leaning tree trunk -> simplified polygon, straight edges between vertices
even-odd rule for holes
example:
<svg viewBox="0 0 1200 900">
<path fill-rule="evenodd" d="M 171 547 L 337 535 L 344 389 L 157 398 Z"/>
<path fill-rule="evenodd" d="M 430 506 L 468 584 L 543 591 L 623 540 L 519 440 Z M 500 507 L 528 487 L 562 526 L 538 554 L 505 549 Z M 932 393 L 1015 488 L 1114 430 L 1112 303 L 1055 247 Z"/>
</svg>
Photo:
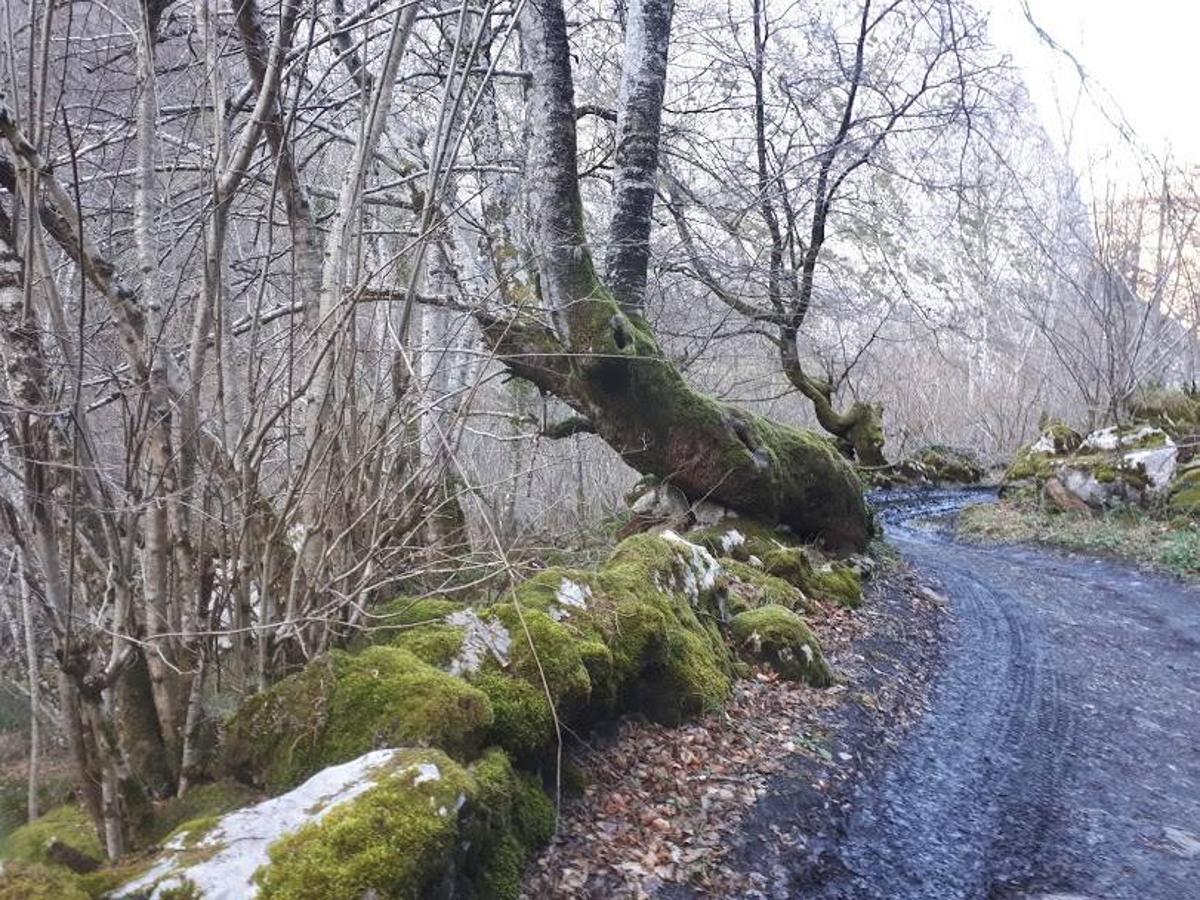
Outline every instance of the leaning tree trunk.
<svg viewBox="0 0 1200 900">
<path fill-rule="evenodd" d="M 576 165 L 575 111 L 569 49 L 561 0 L 534 0 L 526 5 L 521 24 L 534 84 L 530 105 L 534 145 L 532 171 L 537 171 L 541 290 L 555 317 L 554 331 L 526 318 L 498 319 L 480 315 L 486 339 L 511 370 L 567 403 L 581 416 L 579 430 L 594 430 L 635 469 L 668 479 L 693 500 L 707 499 L 754 518 L 786 525 L 801 536 L 821 540 L 834 551 L 861 550 L 871 534 L 871 520 L 855 473 L 828 441 L 813 433 L 777 424 L 694 391 L 664 356 L 649 326 L 630 303 L 626 313 L 595 272 L 586 241 Z M 665 78 L 666 34 L 670 17 L 654 6 L 668 0 L 644 0 L 631 4 L 624 79 L 638 82 L 639 90 L 621 90 L 624 103 L 661 103 L 662 91 L 646 90 L 644 68 L 654 68 Z M 646 138 L 651 131 L 653 159 L 657 160 L 658 120 L 637 111 L 620 113 L 620 122 L 643 126 L 639 151 L 628 155 L 631 163 L 646 171 Z M 652 192 L 626 190 L 616 200 L 641 204 L 645 215 L 614 215 L 614 220 L 640 222 L 647 237 Z M 610 250 L 609 265 L 629 285 L 630 271 L 613 258 L 619 247 Z M 637 251 L 634 241 L 622 245 Z"/>
<path fill-rule="evenodd" d="M 796 333 L 783 328 L 780 344 L 782 367 L 791 384 L 812 403 L 819 425 L 834 437 L 843 454 L 858 461 L 863 467 L 876 468 L 888 465 L 882 450 L 885 440 L 881 405 L 855 401 L 841 414 L 833 408 L 832 388 L 828 383 L 809 377 L 801 367 L 796 347 Z"/>
</svg>

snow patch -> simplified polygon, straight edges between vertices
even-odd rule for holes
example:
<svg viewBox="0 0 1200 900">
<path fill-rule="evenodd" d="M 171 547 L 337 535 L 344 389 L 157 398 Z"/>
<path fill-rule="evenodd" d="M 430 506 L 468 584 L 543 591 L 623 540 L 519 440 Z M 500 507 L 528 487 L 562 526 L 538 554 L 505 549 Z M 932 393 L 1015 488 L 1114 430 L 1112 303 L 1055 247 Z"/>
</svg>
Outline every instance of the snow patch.
<svg viewBox="0 0 1200 900">
<path fill-rule="evenodd" d="M 511 647 L 511 635 L 505 626 L 497 620 L 483 621 L 473 609 L 466 609 L 452 613 L 446 617 L 447 624 L 464 629 L 464 633 L 458 654 L 450 663 L 448 669 L 449 673 L 457 676 L 477 671 L 482 665 L 488 653 L 492 653 L 501 665 L 506 665 Z"/>
<path fill-rule="evenodd" d="M 324 769 L 290 792 L 223 816 L 214 828 L 190 845 L 186 832 L 164 845 L 164 858 L 137 879 L 123 886 L 111 896 L 116 898 L 161 897 L 165 891 L 188 882 L 195 885 L 204 900 L 244 900 L 258 896 L 258 887 L 253 882 L 254 873 L 269 861 L 268 848 L 279 839 L 307 824 L 319 821 L 332 810 L 349 802 L 376 785 L 381 772 L 399 751 L 387 749 L 370 752 L 350 762 Z M 416 772 L 414 784 L 440 777 L 436 765 L 422 764 L 413 768 Z M 202 861 L 189 866 L 183 860 L 206 856 Z"/>
</svg>

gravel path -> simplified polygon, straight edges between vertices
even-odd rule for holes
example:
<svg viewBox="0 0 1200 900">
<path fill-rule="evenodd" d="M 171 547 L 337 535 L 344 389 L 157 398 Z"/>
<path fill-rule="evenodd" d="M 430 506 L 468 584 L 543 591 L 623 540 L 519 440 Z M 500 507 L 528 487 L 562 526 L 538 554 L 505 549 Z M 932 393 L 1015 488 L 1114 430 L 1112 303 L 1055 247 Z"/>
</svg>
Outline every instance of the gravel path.
<svg viewBox="0 0 1200 900">
<path fill-rule="evenodd" d="M 883 496 L 878 502 L 891 539 L 910 563 L 945 592 L 951 611 L 940 671 L 929 694 L 929 710 L 884 763 L 855 790 L 833 852 L 838 861 L 804 886 L 793 884 L 788 896 L 856 900 L 940 900 L 1038 897 L 1167 900 L 1200 899 L 1200 590 L 1126 567 L 1027 548 L 967 545 L 954 541 L 937 520 L 979 496 L 949 492 Z"/>
</svg>

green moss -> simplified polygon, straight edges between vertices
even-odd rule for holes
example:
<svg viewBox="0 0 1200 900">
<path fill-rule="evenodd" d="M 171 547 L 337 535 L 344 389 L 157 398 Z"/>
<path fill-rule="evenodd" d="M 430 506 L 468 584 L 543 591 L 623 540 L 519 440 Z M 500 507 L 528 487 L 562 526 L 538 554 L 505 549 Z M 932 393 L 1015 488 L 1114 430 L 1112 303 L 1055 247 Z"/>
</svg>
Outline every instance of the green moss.
<svg viewBox="0 0 1200 900">
<path fill-rule="evenodd" d="M 438 751 L 408 751 L 401 754 L 389 773 L 357 799 L 274 844 L 270 850 L 271 863 L 256 875 L 263 899 L 305 900 L 372 895 L 384 900 L 410 900 L 452 893 L 459 898 L 514 900 L 518 896 L 521 870 L 531 851 L 551 835 L 554 814 L 545 795 L 531 781 L 515 772 L 502 752 L 492 750 L 468 771 Z M 428 778 L 430 764 L 437 767 L 437 778 Z"/>
<path fill-rule="evenodd" d="M 620 693 L 629 703 L 657 720 L 672 722 L 716 706 L 728 696 L 731 661 L 717 625 L 724 616 L 729 583 L 719 578 L 708 588 L 688 547 L 658 536 L 642 534 L 623 541 L 597 575 L 598 593 L 609 601 L 612 616 L 604 623 Z"/>
<path fill-rule="evenodd" d="M 237 782 L 227 780 L 194 787 L 182 797 L 171 799 L 156 810 L 151 827 L 144 836 L 146 843 L 159 843 L 185 825 L 194 829 L 196 820 L 214 821 L 223 814 L 248 805 L 258 798 L 257 793 Z"/>
<path fill-rule="evenodd" d="M 734 618 L 730 627 L 740 651 L 754 659 L 766 662 L 782 677 L 793 680 L 802 680 L 817 686 L 825 686 L 831 683 L 832 675 L 821 651 L 820 645 L 800 616 L 788 609 L 778 606 L 764 606 L 759 608 L 745 611 Z"/>
<path fill-rule="evenodd" d="M 1113 484 L 1119 481 L 1138 491 L 1146 489 L 1150 483 L 1143 466 L 1125 465 L 1119 456 L 1105 452 L 1089 453 L 1072 455 L 1062 462 L 1067 468 L 1076 469 L 1091 474 L 1100 484 Z"/>
<path fill-rule="evenodd" d="M 494 711 L 494 722 L 488 734 L 488 741 L 504 748 L 520 761 L 535 763 L 555 744 L 554 715 L 544 689 L 539 685 L 497 672 L 486 672 L 473 679 L 472 683 L 487 695 Z"/>
<path fill-rule="evenodd" d="M 104 897 L 124 885 L 136 879 L 146 872 L 152 864 L 152 857 L 144 855 L 125 859 L 119 862 L 108 864 L 93 872 L 77 877 L 78 884 L 89 897 L 96 898 Z"/>
<path fill-rule="evenodd" d="M 750 519 L 734 518 L 707 528 L 691 531 L 686 534 L 687 540 L 703 546 L 717 557 L 729 557 L 741 562 L 747 562 L 753 557 L 761 560 L 766 555 L 775 550 L 802 546 L 800 541 L 790 533 Z"/>
<path fill-rule="evenodd" d="M 10 833 L 27 822 L 28 783 L 25 777 L 8 776 L 0 775 L 0 847 Z M 74 786 L 71 778 L 61 775 L 47 774 L 38 779 L 38 808 L 45 810 L 70 803 L 74 794 Z M 3 706 L 3 694 L 0 692 L 0 720 L 8 713 Z M 16 728 L 25 728 L 23 720 Z M 5 729 L 0 725 L 0 732 Z"/>
<path fill-rule="evenodd" d="M 1040 483 L 1052 478 L 1060 462 L 1053 456 L 1033 451 L 1029 445 L 1019 449 L 1004 474 L 1004 482 L 1012 482 L 1030 479 Z"/>
<path fill-rule="evenodd" d="M 1021 447 L 1016 453 L 1004 475 L 1004 482 L 1008 483 L 1029 480 L 1036 482 L 1039 486 L 1054 475 L 1061 463 L 1061 458 L 1073 453 L 1079 449 L 1083 439 L 1081 435 L 1059 420 L 1049 420 L 1042 428 L 1039 439 L 1046 438 L 1053 447 L 1053 453 L 1035 452 L 1032 444 Z"/>
<path fill-rule="evenodd" d="M 660 648 L 633 687 L 634 706 L 655 720 L 674 725 L 690 717 L 719 708 L 728 697 L 732 685 L 728 673 L 730 667 L 722 641 L 721 653 L 714 652 L 712 634 L 701 635 L 685 627 L 668 624 L 662 636 Z"/>
<path fill-rule="evenodd" d="M 181 883 L 164 889 L 158 894 L 158 900 L 203 900 L 203 895 L 199 887 L 192 882 L 186 880 Z"/>
<path fill-rule="evenodd" d="M 841 563 L 834 562 L 813 570 L 806 586 L 806 593 L 818 600 L 834 603 L 855 609 L 862 601 L 862 584 L 857 572 L 849 566 Z"/>
<path fill-rule="evenodd" d="M 514 899 L 520 897 L 523 873 L 527 857 L 527 850 L 512 835 L 501 835 L 492 850 L 487 866 L 480 875 L 477 896 L 497 899 L 508 898 Z"/>
<path fill-rule="evenodd" d="M 463 630 L 445 623 L 446 616 L 466 608 L 466 604 L 441 597 L 418 598 L 400 597 L 374 607 L 370 614 L 364 643 L 385 643 L 408 651 L 429 664 L 439 667 L 445 667 L 459 650 Z"/>
<path fill-rule="evenodd" d="M 499 835 L 505 835 L 514 840 L 524 853 L 547 842 L 553 834 L 556 822 L 554 806 L 547 795 L 530 775 L 517 772 L 502 751 L 492 749 L 470 768 L 476 784 L 473 815 L 463 833 L 478 846 L 485 846 Z"/>
<path fill-rule="evenodd" d="M 800 589 L 782 578 L 772 575 L 753 565 L 724 557 L 720 562 L 731 578 L 730 594 L 727 606 L 730 615 L 735 616 L 742 611 L 764 605 L 775 605 L 793 609 L 804 606 L 806 598 Z"/>
<path fill-rule="evenodd" d="M 73 804 L 67 804 L 50 810 L 36 820 L 13 831 L 5 841 L 0 856 L 5 859 L 47 864 L 46 847 L 55 839 L 98 861 L 105 859 L 105 853 L 93 824 L 81 806 Z"/>
<path fill-rule="evenodd" d="M 1080 446 L 1082 442 L 1082 436 L 1068 425 L 1060 420 L 1051 420 L 1042 426 L 1041 435 L 1048 437 L 1053 443 L 1055 455 L 1064 455 L 1075 452 Z"/>
<path fill-rule="evenodd" d="M 768 573 L 804 590 L 811 580 L 813 569 L 812 562 L 805 550 L 799 547 L 775 547 L 766 551 L 761 558 L 763 569 Z"/>
<path fill-rule="evenodd" d="M 1176 475 L 1169 488 L 1167 503 L 1167 509 L 1170 514 L 1192 518 L 1200 518 L 1200 464 L 1193 464 L 1180 470 Z"/>
<path fill-rule="evenodd" d="M 505 670 L 509 675 L 535 685 L 541 685 L 544 678 L 554 702 L 561 715 L 570 715 L 587 704 L 591 693 L 591 680 L 581 652 L 582 641 L 562 624 L 539 610 L 519 608 L 513 603 L 507 602 L 494 605 L 489 612 L 507 628 L 512 638 L 509 660 Z M 495 660 L 488 660 L 484 672 L 499 667 Z"/>
<path fill-rule="evenodd" d="M 907 463 L 921 473 L 926 479 L 935 483 L 975 484 L 982 480 L 985 470 L 974 455 L 969 451 L 942 445 L 932 445 L 917 452 Z"/>
<path fill-rule="evenodd" d="M 395 769 L 353 802 L 335 809 L 323 818 L 278 841 L 269 849 L 271 863 L 256 875 L 263 899 L 320 900 L 333 897 L 360 897 L 372 891 L 381 898 L 419 898 L 453 869 L 448 863 L 453 854 L 460 809 L 459 797 L 472 799 L 476 787 L 467 772 L 444 755 L 430 750 L 402 754 Z M 421 780 L 420 765 L 437 765 L 438 778 Z"/>
<path fill-rule="evenodd" d="M 1155 431 L 1138 437 L 1126 444 L 1122 443 L 1122 450 L 1128 450 L 1150 449 L 1166 446 L 1168 439 L 1167 433 L 1161 431 Z"/>
<path fill-rule="evenodd" d="M 348 761 L 378 746 L 434 746 L 465 758 L 477 751 L 494 717 L 485 693 L 397 648 L 375 645 L 355 655 L 336 651 L 246 702 L 227 727 L 225 762 L 230 772 L 276 792 L 292 786 L 324 767 Z"/>
<path fill-rule="evenodd" d="M 81 886 L 79 878 L 61 867 L 18 861 L 7 860 L 0 864 L 0 900 L 88 900 L 89 895 Z"/>
</svg>

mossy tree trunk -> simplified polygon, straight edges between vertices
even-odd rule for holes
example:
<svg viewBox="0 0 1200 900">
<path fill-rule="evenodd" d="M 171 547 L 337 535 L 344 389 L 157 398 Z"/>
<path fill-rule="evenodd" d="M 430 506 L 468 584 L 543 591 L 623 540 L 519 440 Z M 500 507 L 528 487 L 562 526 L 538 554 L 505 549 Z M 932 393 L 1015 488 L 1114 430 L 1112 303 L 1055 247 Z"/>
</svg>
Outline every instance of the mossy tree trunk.
<svg viewBox="0 0 1200 900">
<path fill-rule="evenodd" d="M 561 0 L 534 0 L 526 6 L 521 24 L 533 82 L 530 105 L 534 146 L 530 170 L 537 171 L 540 289 L 554 316 L 553 329 L 527 316 L 499 317 L 479 313 L 486 340 L 511 371 L 565 402 L 579 414 L 568 431 L 594 431 L 638 470 L 668 479 L 693 500 L 709 499 L 751 517 L 787 525 L 799 535 L 820 540 L 836 550 L 862 549 L 872 529 L 857 477 L 829 442 L 814 434 L 778 424 L 694 391 L 665 357 L 635 300 L 622 307 L 594 269 L 585 234 L 576 163 L 575 111 L 569 46 Z M 643 0 L 630 6 L 624 79 L 637 82 L 638 90 L 622 88 L 623 103 L 661 103 L 662 91 L 646 87 L 649 69 L 665 79 L 666 33 L 671 18 L 663 0 Z M 614 214 L 614 221 L 629 223 L 621 243 L 610 250 L 609 264 L 625 285 L 642 283 L 630 269 L 645 264 L 651 194 L 627 188 L 634 176 L 618 170 L 613 183 L 626 185 L 616 201 L 640 205 L 633 215 Z M 638 128 L 639 152 L 619 155 L 617 164 L 654 172 L 658 146 L 657 116 L 619 112 L 619 121 Z M 625 251 L 638 256 L 638 264 L 620 256 Z"/>
<path fill-rule="evenodd" d="M 885 441 L 881 405 L 856 401 L 840 414 L 833 406 L 833 387 L 829 382 L 811 377 L 802 369 L 797 350 L 796 334 L 784 335 L 780 343 L 782 368 L 790 383 L 812 403 L 818 421 L 822 428 L 834 436 L 842 453 L 867 467 L 882 467 L 888 465 L 882 449 Z"/>
</svg>

